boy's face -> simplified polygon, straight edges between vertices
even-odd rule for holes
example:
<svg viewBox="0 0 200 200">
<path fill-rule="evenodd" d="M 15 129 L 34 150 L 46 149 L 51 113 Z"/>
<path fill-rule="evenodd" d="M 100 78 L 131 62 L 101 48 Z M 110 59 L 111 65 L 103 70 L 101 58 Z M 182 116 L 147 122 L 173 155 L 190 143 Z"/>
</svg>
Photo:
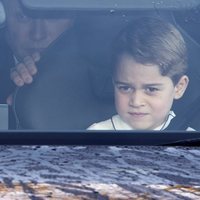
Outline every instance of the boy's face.
<svg viewBox="0 0 200 200">
<path fill-rule="evenodd" d="M 177 85 L 174 86 L 173 82 L 169 77 L 161 75 L 158 66 L 154 65 L 145 65 L 138 63 L 130 56 L 125 54 L 121 56 L 120 60 L 117 67 L 116 75 L 114 79 L 115 91 L 115 98 L 116 108 L 118 113 L 124 121 L 130 125 L 133 129 L 142 130 L 152 130 L 161 125 L 167 118 L 172 105 L 174 99 L 179 99 L 183 94 L 187 86 L 188 80 L 187 76 L 182 76 Z"/>
</svg>

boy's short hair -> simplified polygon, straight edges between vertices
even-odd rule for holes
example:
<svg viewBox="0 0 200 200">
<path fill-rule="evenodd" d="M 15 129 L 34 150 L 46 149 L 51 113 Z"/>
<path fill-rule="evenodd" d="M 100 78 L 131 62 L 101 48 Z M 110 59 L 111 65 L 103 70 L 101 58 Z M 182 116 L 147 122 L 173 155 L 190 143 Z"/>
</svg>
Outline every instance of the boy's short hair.
<svg viewBox="0 0 200 200">
<path fill-rule="evenodd" d="M 113 60 L 114 70 L 114 75 L 115 75 L 117 63 L 119 60 L 121 55 L 125 53 L 132 56 L 136 62 L 147 65 L 150 64 L 156 65 L 159 67 L 161 75 L 170 77 L 175 85 L 183 75 L 187 72 L 187 51 L 185 42 L 181 34 L 176 27 L 169 23 L 159 18 L 146 17 L 142 17 L 133 21 L 124 29 L 120 33 L 114 42 Z"/>
</svg>

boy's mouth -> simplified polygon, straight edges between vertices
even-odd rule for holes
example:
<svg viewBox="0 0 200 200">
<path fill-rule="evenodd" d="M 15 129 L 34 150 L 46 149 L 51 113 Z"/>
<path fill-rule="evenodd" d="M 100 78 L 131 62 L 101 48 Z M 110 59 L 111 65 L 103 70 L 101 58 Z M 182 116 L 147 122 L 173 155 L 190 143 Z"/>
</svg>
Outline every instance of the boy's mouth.
<svg viewBox="0 0 200 200">
<path fill-rule="evenodd" d="M 133 117 L 137 118 L 141 118 L 147 116 L 148 114 L 149 113 L 139 112 L 129 112 L 127 113 Z"/>
</svg>

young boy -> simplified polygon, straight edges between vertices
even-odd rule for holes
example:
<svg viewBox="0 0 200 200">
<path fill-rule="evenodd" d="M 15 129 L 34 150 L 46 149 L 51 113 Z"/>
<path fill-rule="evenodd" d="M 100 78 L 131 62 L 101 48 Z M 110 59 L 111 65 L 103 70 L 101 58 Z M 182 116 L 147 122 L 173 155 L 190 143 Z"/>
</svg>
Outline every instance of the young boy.
<svg viewBox="0 0 200 200">
<path fill-rule="evenodd" d="M 182 97 L 187 87 L 189 80 L 185 74 L 187 69 L 187 52 L 184 40 L 180 32 L 171 24 L 160 19 L 143 17 L 134 21 L 125 28 L 116 39 L 113 58 L 113 80 L 115 95 L 115 103 L 118 114 L 105 121 L 91 125 L 88 129 L 91 130 L 164 130 L 169 124 L 175 115 L 171 109 L 174 99 L 178 99 Z"/>
</svg>

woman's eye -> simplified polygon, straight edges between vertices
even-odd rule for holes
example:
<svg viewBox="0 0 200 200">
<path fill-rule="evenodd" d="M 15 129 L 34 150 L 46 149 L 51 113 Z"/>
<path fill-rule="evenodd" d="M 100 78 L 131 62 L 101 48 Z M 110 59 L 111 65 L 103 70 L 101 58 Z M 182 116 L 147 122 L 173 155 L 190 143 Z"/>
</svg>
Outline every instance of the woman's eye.
<svg viewBox="0 0 200 200">
<path fill-rule="evenodd" d="M 30 18 L 26 16 L 21 13 L 18 13 L 17 16 L 18 21 L 21 22 L 29 22 L 30 20 Z"/>
</svg>

